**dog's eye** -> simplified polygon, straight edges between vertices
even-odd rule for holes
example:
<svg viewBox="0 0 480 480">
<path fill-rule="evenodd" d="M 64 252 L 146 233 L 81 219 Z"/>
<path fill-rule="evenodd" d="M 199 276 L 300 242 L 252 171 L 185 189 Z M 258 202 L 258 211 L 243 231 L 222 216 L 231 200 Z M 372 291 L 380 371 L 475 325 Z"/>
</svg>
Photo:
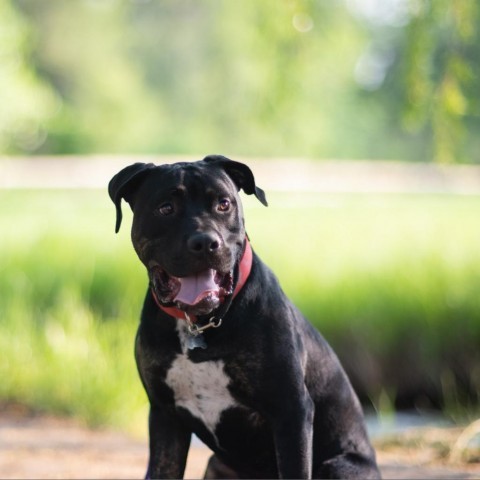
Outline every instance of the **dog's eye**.
<svg viewBox="0 0 480 480">
<path fill-rule="evenodd" d="M 158 209 L 158 211 L 162 216 L 166 216 L 170 215 L 174 212 L 174 208 L 172 204 L 167 202 L 167 203 L 162 204 Z"/>
<path fill-rule="evenodd" d="M 230 208 L 231 204 L 229 200 L 225 198 L 220 200 L 217 206 L 217 210 L 221 212 L 227 212 Z"/>
</svg>

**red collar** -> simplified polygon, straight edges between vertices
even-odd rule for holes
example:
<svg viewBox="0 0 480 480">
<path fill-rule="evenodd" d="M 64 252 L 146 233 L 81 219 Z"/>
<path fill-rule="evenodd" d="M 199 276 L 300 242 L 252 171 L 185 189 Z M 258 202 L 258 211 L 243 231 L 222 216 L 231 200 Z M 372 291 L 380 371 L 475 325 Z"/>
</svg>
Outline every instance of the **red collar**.
<svg viewBox="0 0 480 480">
<path fill-rule="evenodd" d="M 251 246 L 247 237 L 246 242 L 245 249 L 239 264 L 239 277 L 233 293 L 233 300 L 243 287 L 247 280 L 250 274 L 252 265 L 253 255 Z M 185 312 L 175 307 L 165 307 L 158 301 L 152 288 L 152 295 L 159 308 L 169 315 L 175 318 L 187 319 Z M 190 321 L 194 323 L 198 319 L 193 315 L 189 315 Z"/>
</svg>

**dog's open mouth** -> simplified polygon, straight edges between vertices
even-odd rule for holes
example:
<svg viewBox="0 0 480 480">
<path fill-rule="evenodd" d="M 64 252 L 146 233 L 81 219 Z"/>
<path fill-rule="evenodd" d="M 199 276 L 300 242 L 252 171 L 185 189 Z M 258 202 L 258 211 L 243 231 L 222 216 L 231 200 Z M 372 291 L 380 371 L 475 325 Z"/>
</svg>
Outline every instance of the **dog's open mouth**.
<svg viewBox="0 0 480 480">
<path fill-rule="evenodd" d="M 174 304 L 181 310 L 193 315 L 206 315 L 216 309 L 223 301 L 226 296 L 232 294 L 233 290 L 233 276 L 232 271 L 224 274 L 212 269 L 208 269 L 196 274 L 184 277 L 175 277 L 170 275 L 158 266 L 156 266 L 150 270 L 151 281 L 157 299 L 163 304 Z"/>
</svg>

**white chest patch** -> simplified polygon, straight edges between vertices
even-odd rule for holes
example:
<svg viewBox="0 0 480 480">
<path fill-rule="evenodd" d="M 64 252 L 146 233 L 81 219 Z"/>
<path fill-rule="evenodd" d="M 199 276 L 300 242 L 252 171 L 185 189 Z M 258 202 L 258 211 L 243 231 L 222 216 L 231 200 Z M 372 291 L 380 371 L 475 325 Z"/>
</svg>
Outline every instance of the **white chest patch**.
<svg viewBox="0 0 480 480">
<path fill-rule="evenodd" d="M 166 383 L 173 390 L 176 405 L 186 409 L 197 418 L 214 434 L 223 411 L 237 405 L 227 387 L 230 381 L 229 377 L 225 374 L 223 361 L 210 361 L 198 363 L 191 362 L 185 353 L 177 355 L 167 374 Z"/>
</svg>

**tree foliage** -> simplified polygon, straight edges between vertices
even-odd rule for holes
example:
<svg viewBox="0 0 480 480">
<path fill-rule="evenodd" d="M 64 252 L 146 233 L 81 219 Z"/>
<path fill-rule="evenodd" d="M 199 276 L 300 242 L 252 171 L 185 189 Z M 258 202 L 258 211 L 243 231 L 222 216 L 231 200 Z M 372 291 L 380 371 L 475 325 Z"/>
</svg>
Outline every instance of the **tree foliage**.
<svg viewBox="0 0 480 480">
<path fill-rule="evenodd" d="M 400 60 L 396 68 L 401 70 L 400 80 L 402 92 L 401 98 L 405 106 L 401 123 L 410 131 L 426 130 L 431 138 L 431 156 L 436 160 L 442 162 L 453 162 L 459 160 L 467 160 L 466 139 L 470 140 L 476 147 L 475 130 L 478 126 L 479 106 L 478 90 L 480 86 L 479 79 L 480 38 L 477 27 L 479 20 L 479 3 L 475 0 L 462 0 L 453 2 L 448 0 L 422 0 L 413 3 L 411 20 L 404 30 L 405 41 L 398 46 Z"/>
<path fill-rule="evenodd" d="M 42 127 L 42 123 L 53 114 L 57 106 L 55 94 L 48 84 L 40 79 L 36 74 L 30 60 L 32 43 L 31 38 L 31 32 L 28 23 L 10 3 L 4 0 L 0 2 L 0 151 L 21 150 L 34 150 L 40 146 L 45 139 L 46 132 Z"/>
<path fill-rule="evenodd" d="M 475 132 L 478 122 L 478 61 L 480 44 L 475 27 L 480 6 L 475 0 L 378 0 L 367 2 L 360 0 L 241 0 L 84 0 L 72 1 L 0 0 L 0 45 L 3 59 L 0 68 L 2 110 L 0 114 L 0 150 L 9 153 L 190 153 L 223 152 L 233 155 L 309 156 L 315 158 L 383 158 L 479 162 Z"/>
</svg>

